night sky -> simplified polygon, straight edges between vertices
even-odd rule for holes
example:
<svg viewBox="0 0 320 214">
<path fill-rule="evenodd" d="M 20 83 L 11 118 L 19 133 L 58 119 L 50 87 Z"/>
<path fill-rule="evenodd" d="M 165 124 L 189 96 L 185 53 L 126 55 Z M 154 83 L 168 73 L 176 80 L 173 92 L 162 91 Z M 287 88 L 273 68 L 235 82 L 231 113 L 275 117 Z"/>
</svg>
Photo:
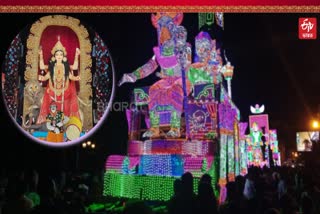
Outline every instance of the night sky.
<svg viewBox="0 0 320 214">
<path fill-rule="evenodd" d="M 320 38 L 313 40 L 298 40 L 298 18 L 303 17 L 315 17 L 319 21 L 320 14 L 225 14 L 225 27 L 222 35 L 223 45 L 228 58 L 235 67 L 232 85 L 232 96 L 241 113 L 241 121 L 247 121 L 250 114 L 250 105 L 264 104 L 270 119 L 270 128 L 278 130 L 279 144 L 284 144 L 288 149 L 295 148 L 295 132 L 310 130 L 310 119 L 320 111 L 320 102 L 319 98 L 320 82 Z M 80 146 L 75 146 L 65 149 L 52 149 L 32 142 L 18 130 L 10 119 L 1 99 L 1 113 L 0 124 L 2 139 L 9 138 L 9 140 L 1 140 L 1 163 L 6 165 L 10 162 L 15 166 L 51 168 L 57 167 L 71 168 L 76 165 L 75 160 L 78 153 L 80 164 L 86 165 L 95 164 L 102 169 L 104 161 L 108 154 L 126 154 L 127 126 L 124 112 L 111 112 L 102 126 L 91 139 L 97 143 L 97 148 L 95 152 L 84 151 Z M 116 79 L 120 79 L 123 73 L 131 72 L 151 58 L 153 54 L 152 49 L 157 43 L 155 30 L 150 21 L 150 14 L 67 14 L 79 19 L 85 25 L 90 27 L 102 37 L 109 48 L 114 63 Z M 47 14 L 0 14 L 0 23 L 10 21 L 11 26 L 3 28 L 0 43 L 0 60 L 1 64 L 11 41 L 22 30 Z M 132 87 L 150 85 L 158 79 L 152 75 L 146 79 L 135 84 L 127 84 L 120 88 L 116 88 L 115 102 L 125 102 L 129 100 L 128 95 Z M 188 41 L 194 46 L 194 38 L 198 31 L 198 25 L 197 14 L 185 14 L 183 24 L 188 31 Z"/>
</svg>

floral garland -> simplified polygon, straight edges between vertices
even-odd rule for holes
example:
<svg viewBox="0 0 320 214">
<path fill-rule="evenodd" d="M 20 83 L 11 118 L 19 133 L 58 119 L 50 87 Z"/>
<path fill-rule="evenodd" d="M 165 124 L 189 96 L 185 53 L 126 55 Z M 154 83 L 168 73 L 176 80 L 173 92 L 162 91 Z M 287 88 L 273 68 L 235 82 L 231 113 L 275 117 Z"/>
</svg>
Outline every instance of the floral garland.
<svg viewBox="0 0 320 214">
<path fill-rule="evenodd" d="M 4 99 L 5 99 L 8 110 L 13 117 L 16 117 L 16 113 L 18 105 L 17 101 L 18 91 L 18 83 L 19 77 L 18 79 L 19 68 L 22 50 L 22 44 L 19 35 L 17 35 L 12 42 L 9 49 L 8 50 L 5 57 L 4 72 L 5 76 L 4 91 Z"/>
<path fill-rule="evenodd" d="M 111 62 L 110 56 L 107 47 L 99 36 L 99 35 L 95 34 L 94 42 L 93 51 L 92 53 L 96 60 L 96 71 L 93 76 L 93 86 L 95 95 L 93 101 L 96 106 L 96 115 L 95 120 L 96 118 L 98 122 L 103 115 L 103 114 L 108 104 L 111 93 L 111 89 L 110 84 L 112 84 L 112 68 L 110 64 Z"/>
</svg>

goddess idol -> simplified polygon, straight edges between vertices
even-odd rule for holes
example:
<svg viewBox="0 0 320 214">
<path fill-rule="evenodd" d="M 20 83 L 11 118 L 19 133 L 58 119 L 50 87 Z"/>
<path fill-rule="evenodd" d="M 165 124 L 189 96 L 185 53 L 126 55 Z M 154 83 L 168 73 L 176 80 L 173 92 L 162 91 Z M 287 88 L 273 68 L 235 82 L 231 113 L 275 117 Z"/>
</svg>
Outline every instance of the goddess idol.
<svg viewBox="0 0 320 214">
<path fill-rule="evenodd" d="M 62 44 L 59 37 L 51 52 L 52 56 L 50 60 L 48 66 L 44 64 L 42 47 L 39 51 L 39 65 L 41 72 L 38 77 L 38 80 L 42 82 L 44 86 L 46 81 L 48 81 L 47 85 L 45 89 L 42 104 L 40 110 L 39 116 L 37 122 L 38 124 L 46 122 L 46 118 L 50 113 L 50 104 L 55 101 L 57 108 L 57 110 L 63 112 L 64 115 L 68 117 L 75 117 L 80 119 L 79 105 L 77 98 L 76 84 L 74 84 L 80 80 L 80 75 L 75 75 L 75 71 L 78 70 L 79 65 L 79 61 L 80 49 L 76 48 L 74 61 L 73 65 L 70 66 L 68 61 L 66 57 L 67 56 L 67 52 L 65 48 Z"/>
</svg>

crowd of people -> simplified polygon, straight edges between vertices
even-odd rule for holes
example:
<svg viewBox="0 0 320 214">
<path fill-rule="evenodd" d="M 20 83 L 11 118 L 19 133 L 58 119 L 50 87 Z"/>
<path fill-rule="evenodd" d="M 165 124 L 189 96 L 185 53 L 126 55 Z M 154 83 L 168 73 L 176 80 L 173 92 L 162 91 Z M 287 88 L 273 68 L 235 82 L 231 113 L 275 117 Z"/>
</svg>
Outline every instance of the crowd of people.
<svg viewBox="0 0 320 214">
<path fill-rule="evenodd" d="M 103 179 L 103 173 L 87 174 L 61 173 L 56 177 L 47 173 L 41 174 L 34 170 L 23 172 L 2 172 L 0 182 L 0 214 L 30 214 L 36 214 L 40 213 L 53 214 L 110 213 L 115 214 L 147 213 L 190 214 L 196 213 L 209 214 L 257 213 L 270 214 L 320 214 L 320 167 L 305 167 L 301 168 L 283 167 L 266 168 L 250 167 L 246 176 L 237 176 L 235 180 L 226 184 L 227 196 L 225 201 L 219 201 L 211 184 L 211 176 L 204 173 L 199 182 L 197 192 L 193 187 L 193 175 L 187 171 L 181 177 L 176 179 L 173 185 L 174 193 L 170 200 L 156 205 L 146 201 L 125 199 L 116 199 L 112 202 L 102 197 Z M 91 205 L 100 203 L 101 207 L 95 211 L 87 208 Z M 108 210 L 106 204 L 110 204 Z"/>
<path fill-rule="evenodd" d="M 35 170 L 3 170 L 0 177 L 0 214 L 72 214 L 70 213 L 79 214 L 86 213 L 86 207 L 92 202 L 101 200 L 103 184 L 103 173 L 82 173 L 78 172 L 68 173 L 62 172 L 58 173 L 52 172 L 39 172 Z"/>
<path fill-rule="evenodd" d="M 210 176 L 205 174 L 201 179 L 198 186 L 198 193 L 196 196 L 192 190 L 192 186 L 190 181 L 185 181 L 186 178 L 190 179 L 191 174 L 187 173 L 182 176 L 181 180 L 175 181 L 175 194 L 168 203 L 167 208 L 168 214 L 189 213 L 212 213 L 228 214 L 239 213 L 257 214 L 255 213 L 273 214 L 320 214 L 320 167 L 314 167 L 297 168 L 287 167 L 264 168 L 256 167 L 250 167 L 246 176 L 238 175 L 234 182 L 228 182 L 226 186 L 227 192 L 227 197 L 225 201 L 219 201 L 215 196 L 210 182 Z"/>
<path fill-rule="evenodd" d="M 320 213 L 320 179 L 320 168 L 295 168 L 289 167 L 263 168 L 253 167 L 248 169 L 248 173 L 245 177 L 239 176 L 237 177 L 235 182 L 229 182 L 227 185 L 227 200 L 221 204 L 219 210 L 221 214 L 228 213 L 243 213 L 290 214 L 307 214 Z"/>
</svg>

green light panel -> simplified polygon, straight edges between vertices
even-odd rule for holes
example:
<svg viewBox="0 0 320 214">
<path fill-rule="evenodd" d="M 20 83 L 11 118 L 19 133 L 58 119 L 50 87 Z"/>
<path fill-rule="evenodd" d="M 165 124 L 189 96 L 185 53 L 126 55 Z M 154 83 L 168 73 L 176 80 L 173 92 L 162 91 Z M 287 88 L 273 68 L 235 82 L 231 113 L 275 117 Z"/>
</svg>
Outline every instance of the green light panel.
<svg viewBox="0 0 320 214">
<path fill-rule="evenodd" d="M 170 199 L 173 194 L 173 184 L 176 177 L 152 176 L 128 175 L 112 173 L 106 172 L 104 176 L 104 188 L 103 195 L 123 198 L 131 198 L 145 200 L 150 200 L 155 201 L 157 200 L 162 201 L 166 201 Z M 200 178 L 194 178 L 194 190 L 197 194 L 197 189 L 198 183 Z M 212 178 L 212 185 L 215 191 L 215 186 L 216 180 Z"/>
</svg>

